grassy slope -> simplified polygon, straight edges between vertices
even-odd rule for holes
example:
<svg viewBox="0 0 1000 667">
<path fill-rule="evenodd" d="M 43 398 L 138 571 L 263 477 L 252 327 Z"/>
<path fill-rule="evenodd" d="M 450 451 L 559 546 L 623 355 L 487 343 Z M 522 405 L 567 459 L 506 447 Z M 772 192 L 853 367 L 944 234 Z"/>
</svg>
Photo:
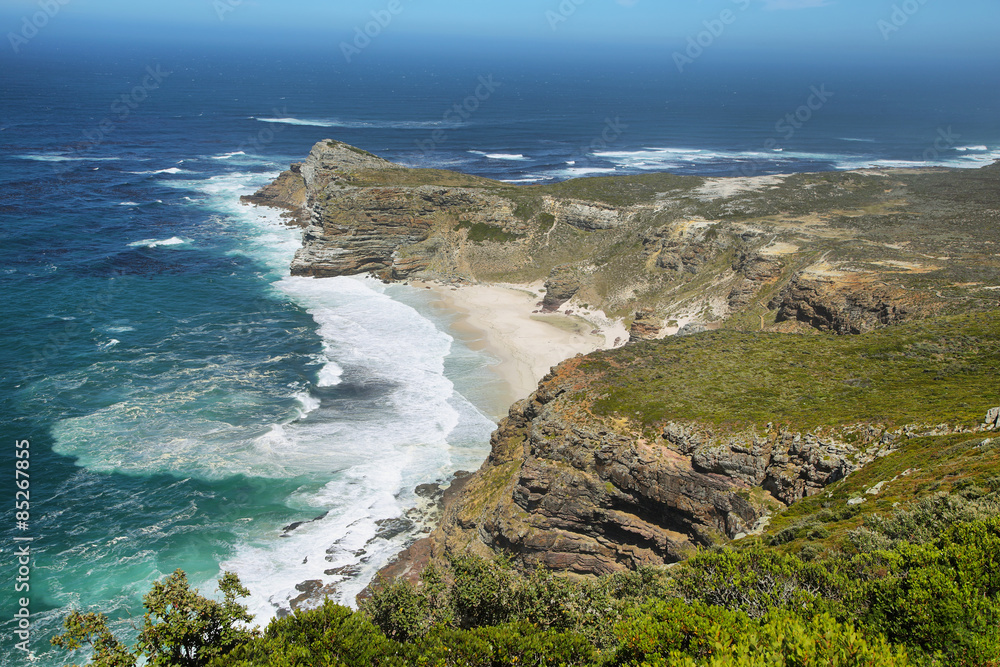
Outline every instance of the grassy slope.
<svg viewBox="0 0 1000 667">
<path fill-rule="evenodd" d="M 848 538 L 848 532 L 861 526 L 874 515 L 889 515 L 899 506 L 905 507 L 922 498 L 946 496 L 971 486 L 995 486 L 1000 477 L 1000 437 L 980 435 L 954 434 L 953 435 L 913 438 L 893 454 L 878 460 L 827 488 L 825 492 L 796 503 L 773 518 L 761 541 L 785 553 L 798 553 L 807 548 L 813 551 L 852 551 Z M 847 504 L 852 500 L 865 499 L 861 504 Z"/>
<path fill-rule="evenodd" d="M 803 336 L 725 331 L 639 344 L 623 350 L 597 353 L 584 361 L 583 370 L 594 377 L 588 393 L 597 414 L 622 416 L 649 426 L 667 420 L 698 420 L 726 429 L 775 422 L 799 431 L 863 422 L 892 427 L 913 424 L 975 425 L 988 409 L 1000 403 L 1000 314 L 995 312 L 951 317 L 887 328 L 868 335 L 847 337 L 830 335 Z"/>
</svg>

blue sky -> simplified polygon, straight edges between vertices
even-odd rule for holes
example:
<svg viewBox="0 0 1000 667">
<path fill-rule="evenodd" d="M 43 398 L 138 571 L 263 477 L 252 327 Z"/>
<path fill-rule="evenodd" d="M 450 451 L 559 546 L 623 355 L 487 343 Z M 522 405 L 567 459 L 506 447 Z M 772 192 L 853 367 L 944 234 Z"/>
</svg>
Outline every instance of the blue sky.
<svg viewBox="0 0 1000 667">
<path fill-rule="evenodd" d="M 0 0 L 0 27 L 6 36 L 22 30 L 26 19 L 39 14 L 43 5 L 58 9 L 39 33 L 39 41 L 55 42 L 74 36 L 164 36 L 180 32 L 210 40 L 215 34 L 221 39 L 264 34 L 274 43 L 340 42 L 349 40 L 376 16 L 386 17 L 389 9 L 399 10 L 383 31 L 397 38 L 444 39 L 457 37 L 522 41 L 538 45 L 587 44 L 651 46 L 680 51 L 706 30 L 719 30 L 720 20 L 727 19 L 721 33 L 711 38 L 734 50 L 819 50 L 847 55 L 885 51 L 947 57 L 958 55 L 997 55 L 996 31 L 1000 24 L 1000 1 L 987 0 L 358 0 L 349 2 L 340 0 Z"/>
</svg>

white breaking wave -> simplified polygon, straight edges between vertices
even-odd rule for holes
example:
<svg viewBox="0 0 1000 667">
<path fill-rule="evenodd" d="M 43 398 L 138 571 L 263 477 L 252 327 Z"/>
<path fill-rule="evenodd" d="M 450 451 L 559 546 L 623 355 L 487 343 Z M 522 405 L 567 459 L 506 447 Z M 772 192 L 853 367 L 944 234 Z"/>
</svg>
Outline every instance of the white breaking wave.
<svg viewBox="0 0 1000 667">
<path fill-rule="evenodd" d="M 84 161 L 117 161 L 121 158 L 115 157 L 103 157 L 69 156 L 54 154 L 25 154 L 14 156 L 20 159 L 47 162 L 61 162 Z"/>
<path fill-rule="evenodd" d="M 535 183 L 546 180 L 552 180 L 555 176 L 529 176 L 524 178 L 500 179 L 502 183 L 517 184 Z"/>
<path fill-rule="evenodd" d="M 144 247 L 148 248 L 165 247 L 184 245 L 190 243 L 190 240 L 179 238 L 181 237 L 170 237 L 172 238 L 158 240 L 156 239 L 145 239 L 127 244 L 131 247 Z"/>
<path fill-rule="evenodd" d="M 192 173 L 190 172 L 176 167 L 159 170 L 146 172 L 136 172 L 134 173 L 147 174 L 171 174 Z"/>
<path fill-rule="evenodd" d="M 357 129 L 390 129 L 415 130 L 462 127 L 467 124 L 460 122 L 451 122 L 443 120 L 427 121 L 402 121 L 374 120 L 370 121 L 331 119 L 302 119 L 291 117 L 275 118 L 250 117 L 259 122 L 304 126 Z"/>
<path fill-rule="evenodd" d="M 556 170 L 552 173 L 561 178 L 569 178 L 582 177 L 596 175 L 603 175 L 616 173 L 618 169 L 611 167 L 571 167 L 564 169 Z"/>
<path fill-rule="evenodd" d="M 797 151 L 767 149 L 735 151 L 664 147 L 625 151 L 598 151 L 592 154 L 625 169 L 657 171 L 668 171 L 672 169 L 711 164 L 731 164 L 735 167 L 748 162 L 753 163 L 790 166 L 803 162 L 827 163 L 837 169 L 846 170 L 868 168 L 910 168 L 942 166 L 964 168 L 984 166 L 990 164 L 1000 155 L 1000 151 L 987 154 L 982 154 L 988 147 L 963 147 L 966 154 L 948 157 L 945 152 L 934 159 L 889 159 L 852 154 Z"/>
<path fill-rule="evenodd" d="M 220 160 L 229 159 L 238 156 L 244 156 L 247 154 L 243 151 L 238 151 L 215 156 L 212 156 L 212 159 Z"/>
<path fill-rule="evenodd" d="M 524 161 L 530 159 L 521 154 L 499 153 L 491 153 L 475 150 L 470 150 L 469 153 L 483 156 L 487 158 L 496 160 L 519 161 Z"/>
<path fill-rule="evenodd" d="M 1000 158 L 1000 150 L 987 154 L 966 154 L 951 158 L 941 157 L 931 160 L 918 159 L 906 160 L 895 160 L 860 158 L 855 157 L 839 159 L 835 162 L 836 169 L 890 168 L 922 168 L 937 167 L 960 168 L 978 168 L 989 165 Z"/>
</svg>

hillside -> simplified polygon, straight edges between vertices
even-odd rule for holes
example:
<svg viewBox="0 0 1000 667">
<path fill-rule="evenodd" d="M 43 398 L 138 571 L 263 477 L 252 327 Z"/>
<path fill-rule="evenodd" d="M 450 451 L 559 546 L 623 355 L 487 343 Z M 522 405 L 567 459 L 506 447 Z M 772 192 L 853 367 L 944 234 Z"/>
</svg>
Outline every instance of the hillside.
<svg viewBox="0 0 1000 667">
<path fill-rule="evenodd" d="M 549 309 L 599 309 L 634 323 L 634 336 L 647 338 L 707 328 L 794 331 L 812 329 L 856 334 L 889 323 L 933 315 L 992 309 L 1000 299 L 1000 249 L 995 232 L 1000 219 L 1000 166 L 974 170 L 872 170 L 743 178 L 706 178 L 660 174 L 591 178 L 534 186 L 512 185 L 448 171 L 405 168 L 338 141 L 318 142 L 308 158 L 246 201 L 289 209 L 291 219 L 305 227 L 303 245 L 291 267 L 295 274 L 324 276 L 372 273 L 386 280 L 417 278 L 464 282 L 547 282 Z"/>
<path fill-rule="evenodd" d="M 494 552 L 508 554 L 528 570 L 536 566 L 579 574 L 601 574 L 682 560 L 700 549 L 810 521 L 813 514 L 857 517 L 871 506 L 892 509 L 881 500 L 908 501 L 959 483 L 980 482 L 1000 472 L 1000 460 L 992 447 L 981 447 L 984 432 L 1000 427 L 994 408 L 1000 404 L 1000 312 L 898 325 L 860 336 L 807 336 L 723 331 L 645 342 L 566 361 L 552 372 L 530 398 L 515 405 L 493 435 L 491 457 L 449 502 L 441 525 L 430 538 L 414 545 L 387 573 L 416 572 L 431 559 L 469 552 L 488 557 Z M 879 491 L 867 496 L 857 484 L 877 487 Z M 859 499 L 873 501 L 863 508 L 850 504 Z"/>
</svg>

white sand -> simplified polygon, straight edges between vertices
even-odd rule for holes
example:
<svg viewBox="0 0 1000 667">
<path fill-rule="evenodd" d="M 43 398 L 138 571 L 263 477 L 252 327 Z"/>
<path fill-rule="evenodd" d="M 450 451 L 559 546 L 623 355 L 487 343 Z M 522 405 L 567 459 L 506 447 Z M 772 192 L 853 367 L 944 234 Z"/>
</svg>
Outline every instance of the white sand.
<svg viewBox="0 0 1000 667">
<path fill-rule="evenodd" d="M 482 335 L 481 346 L 500 360 L 495 370 L 510 388 L 509 403 L 525 398 L 535 390 L 539 382 L 555 365 L 574 356 L 612 347 L 618 339 L 620 344 L 629 338 L 622 322 L 609 320 L 599 311 L 579 311 L 568 303 L 562 310 L 572 310 L 574 315 L 540 313 L 541 285 L 480 285 L 455 287 L 434 283 L 413 283 L 418 287 L 429 287 L 441 298 L 441 305 L 461 314 L 458 324 Z"/>
</svg>

